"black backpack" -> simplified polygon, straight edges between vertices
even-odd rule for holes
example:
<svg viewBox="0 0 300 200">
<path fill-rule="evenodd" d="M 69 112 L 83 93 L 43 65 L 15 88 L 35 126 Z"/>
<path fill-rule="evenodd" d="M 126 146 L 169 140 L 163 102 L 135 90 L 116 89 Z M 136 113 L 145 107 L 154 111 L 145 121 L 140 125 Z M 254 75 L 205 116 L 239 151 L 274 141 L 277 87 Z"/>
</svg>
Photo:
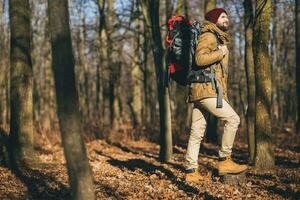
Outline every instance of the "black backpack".
<svg viewBox="0 0 300 200">
<path fill-rule="evenodd" d="M 195 55 L 195 51 L 197 44 L 199 35 L 201 34 L 200 23 L 196 21 L 187 20 L 182 16 L 175 16 L 168 20 L 168 33 L 166 38 L 167 50 L 168 79 L 171 78 L 181 85 L 186 85 L 193 81 L 191 75 L 191 71 L 195 63 L 194 59 Z"/>
</svg>

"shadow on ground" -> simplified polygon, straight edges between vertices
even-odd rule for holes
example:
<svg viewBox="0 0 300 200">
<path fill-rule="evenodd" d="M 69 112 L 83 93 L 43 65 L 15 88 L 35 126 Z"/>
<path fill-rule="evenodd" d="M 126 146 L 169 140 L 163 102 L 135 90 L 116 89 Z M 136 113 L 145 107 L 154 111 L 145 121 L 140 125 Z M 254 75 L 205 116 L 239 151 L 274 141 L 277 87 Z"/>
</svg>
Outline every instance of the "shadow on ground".
<svg viewBox="0 0 300 200">
<path fill-rule="evenodd" d="M 174 175 L 171 171 L 161 166 L 158 166 L 141 159 L 132 159 L 124 161 L 119 160 L 115 159 L 112 158 L 112 159 L 108 161 L 111 165 L 119 167 L 120 169 L 124 169 L 124 168 L 131 171 L 135 171 L 139 169 L 144 173 L 150 176 L 154 174 L 161 178 L 162 179 L 166 179 L 171 180 L 173 184 L 175 184 L 178 188 L 179 189 L 189 194 L 195 194 L 205 199 L 220 199 L 213 196 L 206 192 L 203 192 L 199 191 L 199 189 L 188 184 L 185 181 L 181 180 Z"/>
<path fill-rule="evenodd" d="M 50 173 L 60 173 L 57 171 L 58 165 L 40 164 L 37 167 L 22 166 L 21 170 L 15 171 L 16 176 L 27 186 L 28 190 L 28 199 L 38 199 L 36 200 L 44 199 L 42 200 L 53 199 L 62 200 L 71 199 L 70 197 L 69 188 L 60 181 L 53 175 Z"/>
</svg>

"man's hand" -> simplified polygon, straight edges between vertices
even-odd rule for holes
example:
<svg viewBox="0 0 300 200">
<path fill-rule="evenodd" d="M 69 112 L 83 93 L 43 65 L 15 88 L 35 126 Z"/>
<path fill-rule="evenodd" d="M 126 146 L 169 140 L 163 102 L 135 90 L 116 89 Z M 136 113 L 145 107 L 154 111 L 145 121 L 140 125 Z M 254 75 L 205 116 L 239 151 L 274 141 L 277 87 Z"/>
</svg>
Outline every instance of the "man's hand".
<svg viewBox="0 0 300 200">
<path fill-rule="evenodd" d="M 226 54 L 228 54 L 229 50 L 228 52 L 228 49 L 226 45 L 219 45 L 218 48 L 222 50 L 223 54 L 224 57 Z"/>
</svg>

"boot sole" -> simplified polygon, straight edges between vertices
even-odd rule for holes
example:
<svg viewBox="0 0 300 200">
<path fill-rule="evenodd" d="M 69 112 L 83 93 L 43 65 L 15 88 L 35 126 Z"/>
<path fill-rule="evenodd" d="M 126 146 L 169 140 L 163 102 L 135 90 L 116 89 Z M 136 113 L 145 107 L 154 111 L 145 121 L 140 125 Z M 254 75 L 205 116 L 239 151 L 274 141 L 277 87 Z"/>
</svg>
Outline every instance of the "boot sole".
<svg viewBox="0 0 300 200">
<path fill-rule="evenodd" d="M 230 175 L 237 175 L 242 173 L 248 170 L 246 168 L 245 170 L 238 172 L 228 172 L 230 171 L 226 172 L 227 171 L 223 172 L 218 172 L 219 176 Z"/>
</svg>

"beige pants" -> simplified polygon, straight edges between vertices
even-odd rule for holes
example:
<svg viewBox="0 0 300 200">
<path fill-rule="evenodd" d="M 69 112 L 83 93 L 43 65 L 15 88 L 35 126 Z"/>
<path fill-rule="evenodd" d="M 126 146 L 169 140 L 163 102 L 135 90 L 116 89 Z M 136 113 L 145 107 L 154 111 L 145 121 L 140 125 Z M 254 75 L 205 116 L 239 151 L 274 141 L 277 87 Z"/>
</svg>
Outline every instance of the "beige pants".
<svg viewBox="0 0 300 200">
<path fill-rule="evenodd" d="M 225 122 L 224 132 L 222 138 L 222 142 L 221 147 L 219 151 L 219 157 L 225 157 L 231 154 L 234 140 L 240 121 L 240 118 L 230 105 L 223 99 L 223 108 L 216 108 L 216 98 L 207 98 L 200 101 L 194 102 L 192 114 L 192 122 L 189 141 L 188 144 L 186 156 L 186 169 L 194 169 L 198 168 L 198 158 L 200 146 L 200 142 L 201 142 L 205 133 L 206 128 L 207 124 L 207 118 L 209 113 L 213 114 L 219 119 Z"/>
</svg>

